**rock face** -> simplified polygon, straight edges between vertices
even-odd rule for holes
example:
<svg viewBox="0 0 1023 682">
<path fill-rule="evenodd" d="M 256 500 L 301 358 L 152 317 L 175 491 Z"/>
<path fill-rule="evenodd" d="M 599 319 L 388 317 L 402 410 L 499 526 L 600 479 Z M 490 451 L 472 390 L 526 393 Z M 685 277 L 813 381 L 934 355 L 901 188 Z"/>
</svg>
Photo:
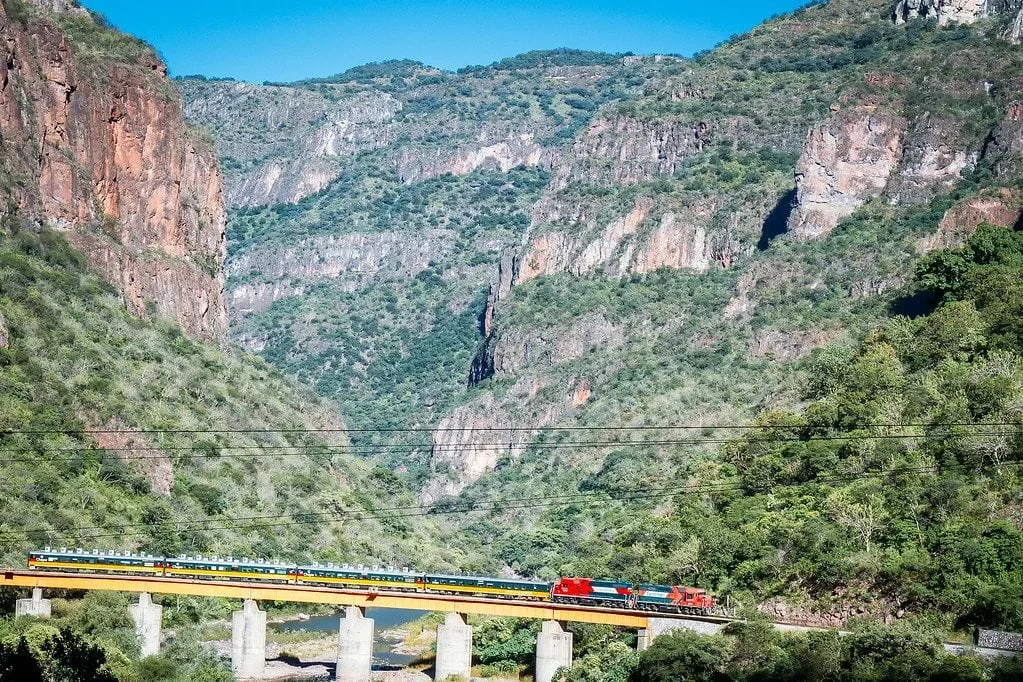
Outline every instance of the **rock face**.
<svg viewBox="0 0 1023 682">
<path fill-rule="evenodd" d="M 579 276 L 597 272 L 609 277 L 619 277 L 629 274 L 645 274 L 664 268 L 705 272 L 715 265 L 727 268 L 744 248 L 738 237 L 739 226 L 745 216 L 754 224 L 763 220 L 764 207 L 750 205 L 720 220 L 723 202 L 720 197 L 709 197 L 685 205 L 657 211 L 652 201 L 640 197 L 629 212 L 600 228 L 598 220 L 588 220 L 582 211 L 569 219 L 556 212 L 566 206 L 554 202 L 541 203 L 532 229 L 540 234 L 532 237 L 519 261 L 515 282 L 522 283 L 540 276 L 565 272 Z M 547 228 L 543 223 L 559 224 L 565 221 L 577 224 L 582 221 L 581 229 L 562 230 Z M 725 224 L 712 225 L 716 220 Z"/>
<path fill-rule="evenodd" d="M 165 497 L 169 497 L 174 479 L 174 472 L 170 458 L 165 453 L 155 449 L 138 435 L 120 432 L 126 430 L 125 425 L 119 423 L 104 425 L 95 429 L 94 439 L 97 447 L 115 452 L 129 465 L 136 467 L 149 482 L 151 491 Z"/>
<path fill-rule="evenodd" d="M 570 184 L 582 182 L 601 185 L 632 184 L 654 177 L 673 175 L 683 160 L 703 151 L 712 139 L 713 127 L 709 122 L 665 121 L 661 120 L 647 121 L 624 116 L 613 116 L 596 120 L 576 141 L 571 152 L 572 161 L 558 167 L 552 185 L 554 189 L 562 189 Z"/>
<path fill-rule="evenodd" d="M 930 201 L 938 191 L 951 189 L 960 179 L 963 171 L 976 165 L 982 151 L 979 145 L 975 148 L 965 148 L 962 122 L 942 118 L 938 115 L 925 114 L 913 122 L 907 133 L 898 177 L 894 179 L 893 198 L 900 204 L 921 204 Z"/>
<path fill-rule="evenodd" d="M 988 145 L 984 151 L 984 155 L 992 160 L 994 164 L 995 171 L 999 177 L 1012 177 L 1023 173 L 1023 102 L 1014 102 L 1008 106 L 1005 116 L 992 132 Z"/>
<path fill-rule="evenodd" d="M 1019 200 L 1006 190 L 996 196 L 978 196 L 963 200 L 948 210 L 939 225 L 937 232 L 918 241 L 916 250 L 921 254 L 940 249 L 959 248 L 975 233 L 981 224 L 987 224 L 1009 228 L 1015 226 L 1023 216 Z"/>
<path fill-rule="evenodd" d="M 502 458 L 517 459 L 541 429 L 556 424 L 569 413 L 589 400 L 593 390 L 584 378 L 565 386 L 553 385 L 547 380 L 523 377 L 509 391 L 507 399 L 499 399 L 489 392 L 468 403 L 457 408 L 437 426 L 433 433 L 430 465 L 432 477 L 420 495 L 421 503 L 428 505 L 445 496 L 458 494 L 468 486 L 494 470 Z M 535 400 L 542 393 L 554 393 L 547 399 Z"/>
<path fill-rule="evenodd" d="M 787 362 L 806 356 L 815 349 L 825 346 L 833 341 L 840 334 L 835 330 L 789 331 L 770 329 L 755 334 L 748 351 L 750 356 L 756 358 L 769 358 L 780 361 Z"/>
<path fill-rule="evenodd" d="M 276 203 L 291 203 L 322 189 L 338 175 L 339 169 L 334 160 L 348 157 L 389 144 L 397 133 L 392 121 L 403 105 L 389 94 L 375 91 L 355 93 L 335 101 L 325 101 L 315 93 L 306 89 L 231 82 L 205 86 L 202 96 L 189 97 L 185 112 L 189 119 L 227 128 L 218 143 L 223 154 L 230 158 L 244 160 L 259 153 L 250 142 L 241 142 L 230 132 L 250 118 L 254 110 L 263 113 L 262 125 L 269 145 L 279 147 L 286 142 L 294 146 L 290 153 L 276 156 L 257 164 L 250 171 L 237 175 L 227 184 L 225 194 L 228 203 L 239 207 Z"/>
<path fill-rule="evenodd" d="M 524 166 L 550 168 L 553 163 L 555 152 L 538 144 L 530 132 L 510 133 L 508 138 L 486 145 L 486 135 L 482 136 L 481 145 L 453 150 L 440 149 L 426 154 L 401 151 L 396 155 L 394 162 L 401 180 L 406 183 L 418 182 L 449 173 L 453 175 L 464 175 L 479 169 L 490 169 L 505 172 L 517 166 Z"/>
<path fill-rule="evenodd" d="M 522 283 L 543 275 L 566 273 L 577 275 L 598 274 L 609 277 L 648 273 L 664 268 L 706 271 L 716 264 L 728 267 L 742 247 L 734 232 L 743 217 L 737 213 L 722 215 L 728 198 L 714 195 L 667 201 L 659 195 L 636 197 L 631 207 L 610 218 L 608 209 L 590 197 L 577 195 L 573 189 L 580 186 L 614 189 L 677 175 L 685 161 L 702 153 L 714 138 L 715 124 L 707 121 L 643 120 L 623 115 L 610 115 L 593 122 L 576 141 L 570 153 L 560 158 L 546 193 L 534 208 L 527 244 L 516 264 L 515 283 Z M 761 207 L 749 206 L 748 214 L 757 213 Z M 752 219 L 762 221 L 763 215 Z"/>
<path fill-rule="evenodd" d="M 537 82 L 568 97 L 598 97 L 608 87 L 604 77 L 622 66 L 538 67 L 526 77 L 497 69 L 477 71 L 470 74 L 450 74 L 419 64 L 403 65 L 401 72 L 369 77 L 342 74 L 326 82 L 283 85 L 255 85 L 234 82 L 183 79 L 176 82 L 185 96 L 187 117 L 215 131 L 218 149 L 225 161 L 227 200 L 233 206 L 293 203 L 316 192 L 357 166 L 395 174 L 403 183 L 412 184 L 448 174 L 463 175 L 479 170 L 507 171 L 518 166 L 551 168 L 572 138 L 557 133 L 580 118 L 579 111 L 567 118 L 549 106 L 537 109 L 528 105 Z M 651 70 L 651 65 L 640 64 L 629 71 Z"/>
<path fill-rule="evenodd" d="M 796 169 L 797 205 L 790 217 L 788 225 L 790 232 L 801 238 L 821 238 L 830 233 L 841 219 L 850 215 L 870 198 L 882 194 L 902 157 L 906 123 L 902 117 L 890 109 L 873 105 L 860 105 L 848 110 L 838 112 L 809 132 L 804 152 Z"/>
<path fill-rule="evenodd" d="M 568 327 L 554 327 L 526 330 L 514 328 L 508 332 L 494 337 L 486 347 L 487 359 L 492 375 L 507 377 L 517 375 L 529 368 L 549 368 L 580 358 L 586 353 L 602 348 L 623 346 L 625 342 L 624 332 L 598 313 L 591 313 L 580 318 Z"/>
<path fill-rule="evenodd" d="M 179 101 L 169 86 L 165 67 L 150 50 L 134 42 L 138 63 L 81 54 L 60 28 L 50 9 L 65 10 L 77 21 L 90 21 L 70 2 L 41 2 L 49 10 L 32 9 L 25 23 L 10 19 L 0 7 L 4 56 L 0 68 L 0 129 L 6 142 L 3 159 L 7 169 L 23 178 L 10 192 L 22 214 L 66 230 L 69 240 L 84 252 L 90 264 L 119 288 L 129 309 L 137 315 L 155 314 L 177 320 L 186 331 L 206 339 L 222 336 L 227 326 L 222 267 L 225 254 L 225 222 L 218 167 L 214 154 L 187 131 Z"/>
<path fill-rule="evenodd" d="M 381 273 L 407 278 L 414 277 L 453 248 L 456 235 L 450 230 L 436 229 L 426 231 L 413 240 L 404 232 L 361 233 L 306 239 L 284 249 L 256 249 L 245 253 L 230 261 L 228 272 L 233 277 L 260 277 L 262 281 L 238 284 L 232 287 L 230 295 L 232 310 L 241 315 L 261 311 L 280 298 L 303 293 L 303 288 L 289 285 L 291 281 L 317 279 L 330 280 L 349 277 L 353 291 L 358 285 Z"/>
<path fill-rule="evenodd" d="M 2 313 L 0 313 L 0 349 L 5 349 L 9 347 L 10 336 Z"/>
<path fill-rule="evenodd" d="M 1017 0 L 900 0 L 893 11 L 893 19 L 896 24 L 902 24 L 912 20 L 921 18 L 936 19 L 940 27 L 951 24 L 970 24 L 985 16 L 1019 9 L 1021 3 Z"/>
</svg>

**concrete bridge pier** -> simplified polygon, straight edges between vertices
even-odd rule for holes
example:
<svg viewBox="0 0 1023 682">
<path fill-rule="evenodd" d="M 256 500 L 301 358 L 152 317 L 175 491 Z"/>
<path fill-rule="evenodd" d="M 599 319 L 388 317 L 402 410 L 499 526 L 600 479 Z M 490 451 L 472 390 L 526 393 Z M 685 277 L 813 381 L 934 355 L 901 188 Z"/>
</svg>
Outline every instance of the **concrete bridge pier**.
<svg viewBox="0 0 1023 682">
<path fill-rule="evenodd" d="M 565 631 L 558 621 L 545 621 L 537 638 L 536 652 L 535 677 L 536 682 L 552 682 L 557 670 L 562 667 L 572 666 L 573 634 Z"/>
<path fill-rule="evenodd" d="M 140 653 L 143 658 L 159 654 L 160 647 L 162 623 L 162 605 L 154 604 L 150 593 L 142 592 L 139 596 L 139 603 L 128 606 L 131 617 L 134 622 L 137 635 L 140 641 Z"/>
<path fill-rule="evenodd" d="M 259 610 L 255 600 L 247 599 L 244 603 L 243 610 L 234 612 L 232 618 L 232 671 L 237 679 L 242 680 L 263 679 L 265 670 L 266 612 Z"/>
<path fill-rule="evenodd" d="M 472 627 L 466 624 L 463 616 L 457 613 L 449 613 L 445 618 L 444 623 L 438 626 L 436 644 L 435 677 L 436 682 L 440 682 L 453 675 L 470 681 L 472 648 Z"/>
<path fill-rule="evenodd" d="M 21 599 L 16 601 L 16 617 L 27 616 L 42 618 L 49 618 L 51 615 L 51 600 L 42 598 L 42 589 L 37 587 L 33 589 L 32 598 L 26 599 Z"/>
<path fill-rule="evenodd" d="M 651 643 L 650 629 L 644 628 L 637 631 L 637 652 L 641 652 L 649 648 Z"/>
<path fill-rule="evenodd" d="M 344 618 L 340 619 L 336 675 L 336 682 L 369 682 L 371 674 L 373 651 L 374 629 L 374 620 L 365 618 L 363 608 L 350 606 L 346 608 Z"/>
</svg>

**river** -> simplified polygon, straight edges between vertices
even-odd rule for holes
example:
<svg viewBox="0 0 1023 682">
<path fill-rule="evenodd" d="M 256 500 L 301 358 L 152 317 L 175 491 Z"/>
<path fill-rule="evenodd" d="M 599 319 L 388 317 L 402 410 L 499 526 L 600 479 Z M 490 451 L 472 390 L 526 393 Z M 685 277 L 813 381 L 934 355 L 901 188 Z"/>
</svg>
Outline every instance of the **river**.
<svg viewBox="0 0 1023 682">
<path fill-rule="evenodd" d="M 420 618 L 429 612 L 406 609 L 394 609 L 366 608 L 365 617 L 374 620 L 374 667 L 404 667 L 416 661 L 418 657 L 393 652 L 394 643 L 384 641 L 379 636 L 380 632 L 401 627 Z M 343 611 L 328 615 L 311 617 L 308 620 L 271 624 L 272 629 L 282 632 L 302 631 L 332 633 L 337 634 Z"/>
</svg>

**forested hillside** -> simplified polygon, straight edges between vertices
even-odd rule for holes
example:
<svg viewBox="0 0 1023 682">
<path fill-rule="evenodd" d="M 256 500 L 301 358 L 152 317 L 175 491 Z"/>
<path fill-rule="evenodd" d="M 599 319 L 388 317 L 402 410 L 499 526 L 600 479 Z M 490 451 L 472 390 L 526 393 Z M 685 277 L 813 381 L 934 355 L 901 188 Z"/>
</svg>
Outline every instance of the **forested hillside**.
<svg viewBox="0 0 1023 682">
<path fill-rule="evenodd" d="M 597 55 L 567 51 L 536 53 L 450 75 L 408 61 L 373 65 L 321 81 L 263 86 L 194 79 L 179 81 L 190 117 L 211 128 L 235 192 L 229 232 L 228 285 L 237 340 L 338 403 L 358 424 L 435 429 L 429 451 L 414 434 L 359 436 L 404 445 L 380 457 L 426 505 L 579 494 L 574 505 L 517 508 L 483 518 L 462 516 L 462 542 L 527 575 L 566 573 L 691 581 L 778 616 L 839 624 L 863 603 L 880 619 L 939 613 L 946 627 L 1014 623 L 1013 599 L 1022 579 L 1015 566 L 1020 520 L 1014 516 L 1019 392 L 1016 350 L 985 300 L 954 301 L 919 264 L 974 257 L 992 239 L 1008 255 L 1020 211 L 1020 58 L 1009 5 L 956 15 L 899 12 L 891 0 L 830 0 L 781 17 L 692 59 Z M 942 338 L 957 338 L 966 324 L 973 344 L 954 353 Z M 305 186 L 298 194 L 251 194 L 247 188 L 262 187 Z M 983 224 L 989 224 L 962 255 L 948 256 Z M 328 169 L 309 185 L 311 162 Z M 993 430 L 949 426 L 994 421 Z M 979 255 L 975 268 L 1005 267 Z M 276 110 L 266 126 L 251 113 Z M 965 507 L 941 497 L 953 487 Z"/>
</svg>

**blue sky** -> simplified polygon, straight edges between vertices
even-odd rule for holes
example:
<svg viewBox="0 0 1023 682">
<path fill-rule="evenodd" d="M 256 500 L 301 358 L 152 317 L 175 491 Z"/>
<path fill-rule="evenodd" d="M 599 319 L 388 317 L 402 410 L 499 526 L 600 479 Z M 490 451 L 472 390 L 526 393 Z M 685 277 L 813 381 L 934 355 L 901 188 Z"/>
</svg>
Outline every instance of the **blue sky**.
<svg viewBox="0 0 1023 682">
<path fill-rule="evenodd" d="M 357 64 L 406 57 L 445 69 L 491 62 L 529 50 L 564 47 L 617 52 L 690 54 L 752 27 L 769 16 L 804 5 L 806 0 L 631 0 L 490 0 L 470 2 L 447 0 L 84 0 L 85 5 L 106 15 L 113 24 L 152 43 L 166 59 L 174 75 L 230 76 L 249 81 L 287 81 L 335 74 Z"/>
</svg>

